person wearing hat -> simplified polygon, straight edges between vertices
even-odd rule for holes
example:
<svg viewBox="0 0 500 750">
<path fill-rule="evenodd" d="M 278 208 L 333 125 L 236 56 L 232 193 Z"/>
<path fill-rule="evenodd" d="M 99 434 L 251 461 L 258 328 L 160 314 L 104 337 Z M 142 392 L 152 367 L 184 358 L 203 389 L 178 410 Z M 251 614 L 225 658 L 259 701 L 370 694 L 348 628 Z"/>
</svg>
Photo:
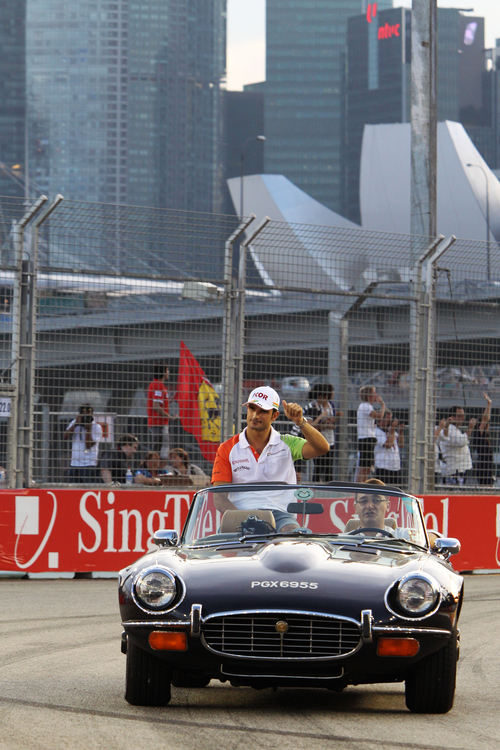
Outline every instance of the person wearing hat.
<svg viewBox="0 0 500 750">
<path fill-rule="evenodd" d="M 277 392 L 269 386 L 259 386 L 251 392 L 247 401 L 242 405 L 247 407 L 247 427 L 240 433 L 222 443 L 217 450 L 212 473 L 212 484 L 217 485 L 229 483 L 241 484 L 246 483 L 276 481 L 293 484 L 297 482 L 294 462 L 300 459 L 309 459 L 328 453 L 329 443 L 319 431 L 304 419 L 302 407 L 298 404 L 283 402 L 283 413 L 302 431 L 302 437 L 289 434 L 280 434 L 272 425 L 279 415 L 280 399 Z M 225 496 L 217 496 L 217 506 L 220 511 L 243 506 Z M 276 510 L 284 509 L 277 500 Z"/>
</svg>

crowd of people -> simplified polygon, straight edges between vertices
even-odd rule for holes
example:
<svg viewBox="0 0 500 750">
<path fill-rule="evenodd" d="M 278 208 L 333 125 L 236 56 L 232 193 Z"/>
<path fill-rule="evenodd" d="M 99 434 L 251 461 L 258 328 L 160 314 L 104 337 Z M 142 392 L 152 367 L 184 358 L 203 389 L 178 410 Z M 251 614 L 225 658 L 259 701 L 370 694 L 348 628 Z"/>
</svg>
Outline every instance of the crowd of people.
<svg viewBox="0 0 500 750">
<path fill-rule="evenodd" d="M 337 421 L 343 414 L 336 406 L 334 387 L 328 383 L 315 384 L 304 407 L 294 403 L 282 402 L 284 417 L 292 422 L 289 434 L 278 432 L 273 425 L 280 415 L 280 396 L 271 386 L 260 386 L 253 390 L 245 404 L 247 424 L 244 430 L 219 446 L 212 472 L 193 463 L 187 450 L 181 446 L 170 446 L 169 423 L 168 367 L 162 367 L 150 383 L 147 394 L 148 443 L 142 452 L 138 437 L 128 432 L 120 436 L 112 449 L 102 446 L 102 427 L 95 421 L 91 404 L 81 404 L 78 413 L 65 429 L 64 438 L 72 441 L 71 458 L 65 481 L 73 483 L 90 483 L 95 482 L 152 485 L 173 484 L 202 486 L 210 483 L 245 481 L 300 481 L 303 477 L 322 484 L 335 479 L 335 436 Z M 490 486 L 496 482 L 492 442 L 490 437 L 491 399 L 485 391 L 483 395 L 486 404 L 480 419 L 472 417 L 466 422 L 464 407 L 454 406 L 436 425 L 434 433 L 435 473 L 436 484 L 462 485 L 467 483 Z M 395 417 L 373 385 L 365 385 L 360 388 L 360 400 L 356 417 L 357 439 L 357 457 L 354 479 L 361 483 L 374 477 L 388 485 L 403 485 L 402 453 L 404 446 L 404 425 Z"/>
<path fill-rule="evenodd" d="M 137 459 L 140 452 L 140 445 L 138 437 L 131 433 L 125 433 L 118 437 L 114 447 L 100 450 L 102 438 L 102 428 L 94 419 L 92 405 L 84 404 L 80 406 L 78 415 L 70 422 L 65 431 L 64 438 L 72 440 L 71 461 L 65 480 L 70 483 L 93 483 L 102 481 L 107 484 L 139 484 L 153 486 L 167 484 L 200 486 L 209 483 L 210 477 L 197 465 L 191 462 L 188 452 L 183 447 L 172 447 L 165 456 L 162 450 L 157 450 L 157 435 L 153 433 L 147 451 L 142 459 Z M 164 439 L 161 434 L 162 445 Z"/>
</svg>

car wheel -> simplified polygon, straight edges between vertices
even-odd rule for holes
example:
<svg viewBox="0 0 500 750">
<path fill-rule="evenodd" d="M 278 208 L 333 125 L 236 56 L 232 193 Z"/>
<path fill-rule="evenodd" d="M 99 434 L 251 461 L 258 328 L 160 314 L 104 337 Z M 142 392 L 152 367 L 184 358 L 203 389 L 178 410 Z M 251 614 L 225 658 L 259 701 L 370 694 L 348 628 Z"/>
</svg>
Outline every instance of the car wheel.
<svg viewBox="0 0 500 750">
<path fill-rule="evenodd" d="M 415 666 L 405 682 L 405 691 L 406 705 L 409 710 L 416 713 L 446 713 L 452 708 L 455 692 L 456 672 L 458 655 L 457 638 L 455 634 L 446 645 L 437 652 L 425 658 Z"/>
<path fill-rule="evenodd" d="M 188 688 L 204 688 L 209 684 L 211 677 L 203 673 L 190 672 L 178 671 L 174 671 L 172 678 L 172 684 L 177 687 Z"/>
<path fill-rule="evenodd" d="M 127 646 L 126 681 L 125 699 L 132 705 L 149 706 L 164 706 L 169 703 L 171 696 L 171 672 L 161 660 L 133 644 L 129 638 Z"/>
</svg>

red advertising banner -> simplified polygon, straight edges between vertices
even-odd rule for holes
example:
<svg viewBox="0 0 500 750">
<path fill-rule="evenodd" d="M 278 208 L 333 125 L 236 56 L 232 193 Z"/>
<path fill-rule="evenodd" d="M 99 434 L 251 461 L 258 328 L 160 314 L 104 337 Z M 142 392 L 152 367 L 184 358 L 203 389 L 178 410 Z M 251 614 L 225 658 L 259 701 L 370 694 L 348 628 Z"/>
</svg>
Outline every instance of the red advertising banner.
<svg viewBox="0 0 500 750">
<path fill-rule="evenodd" d="M 115 572 L 129 564 L 154 546 L 151 538 L 158 528 L 173 528 L 181 532 L 193 495 L 192 491 L 93 488 L 89 489 L 24 489 L 0 491 L 0 571 L 31 572 Z M 500 570 L 500 496 L 429 495 L 422 498 L 426 527 L 440 532 L 444 536 L 457 537 L 461 542 L 461 552 L 451 560 L 456 570 Z"/>
<path fill-rule="evenodd" d="M 0 570 L 24 572 L 118 571 L 155 546 L 151 541 L 153 533 L 160 528 L 182 529 L 193 495 L 193 491 L 129 490 L 94 488 L 90 489 L 37 489 L 5 490 L 0 493 Z"/>
</svg>

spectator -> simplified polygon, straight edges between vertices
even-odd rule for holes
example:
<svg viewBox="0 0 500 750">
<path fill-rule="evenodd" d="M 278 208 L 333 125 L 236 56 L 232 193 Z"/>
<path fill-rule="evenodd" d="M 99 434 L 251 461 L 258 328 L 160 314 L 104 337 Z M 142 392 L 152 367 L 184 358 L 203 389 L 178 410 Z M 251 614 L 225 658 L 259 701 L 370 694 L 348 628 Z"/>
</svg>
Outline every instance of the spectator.
<svg viewBox="0 0 500 750">
<path fill-rule="evenodd" d="M 386 410 L 383 418 L 376 427 L 376 444 L 374 448 L 374 455 L 375 477 L 387 484 L 401 486 L 401 466 L 400 447 L 402 447 L 403 435 L 399 429 L 399 420 L 393 419 L 391 411 Z"/>
<path fill-rule="evenodd" d="M 334 401 L 334 388 L 330 383 L 315 384 L 309 393 L 310 400 L 304 409 L 304 416 L 325 438 L 329 444 L 329 451 L 325 454 L 314 459 L 313 482 L 328 482 L 333 480 L 335 433 L 335 424 L 338 416 L 342 416 L 341 412 L 336 412 Z M 298 428 L 291 428 L 294 434 L 298 433 Z"/>
<path fill-rule="evenodd" d="M 197 465 L 190 462 L 190 458 L 188 452 L 180 447 L 178 447 L 171 450 L 169 454 L 169 465 L 170 473 L 178 477 L 189 477 L 194 484 L 206 486 L 210 484 L 210 479 L 206 473 Z"/>
<path fill-rule="evenodd" d="M 445 484 L 463 485 L 472 466 L 469 444 L 469 439 L 477 421 L 476 419 L 470 419 L 468 428 L 466 432 L 462 432 L 460 428 L 465 422 L 465 413 L 462 407 L 454 406 L 450 411 L 439 434 L 439 444 L 443 459 L 442 470 Z"/>
<path fill-rule="evenodd" d="M 168 390 L 169 370 L 168 366 L 163 365 L 158 368 L 155 379 L 150 382 L 147 392 L 147 410 L 149 441 L 149 450 L 158 452 L 162 458 L 167 458 L 169 449 L 169 401 Z"/>
<path fill-rule="evenodd" d="M 445 419 L 441 419 L 434 429 L 434 478 L 435 484 L 440 484 L 443 479 L 443 457 L 439 440 L 439 436 L 442 429 L 444 428 L 446 420 Z"/>
<path fill-rule="evenodd" d="M 162 460 L 159 453 L 154 451 L 149 451 L 146 455 L 144 459 L 140 462 L 139 467 L 134 476 L 134 483 L 154 486 L 163 484 L 163 481 L 166 476 L 171 476 L 170 472 L 162 467 Z"/>
<path fill-rule="evenodd" d="M 134 474 L 135 457 L 139 444 L 138 438 L 134 434 L 126 433 L 119 438 L 116 444 L 116 448 L 110 451 L 102 457 L 101 464 L 101 475 L 103 483 L 116 483 L 125 484 L 127 480 L 127 473 L 129 470 Z"/>
<path fill-rule="evenodd" d="M 102 428 L 95 420 L 93 413 L 93 407 L 89 404 L 82 404 L 76 417 L 70 421 L 64 433 L 64 440 L 72 438 L 71 460 L 67 475 L 67 481 L 73 483 L 89 483 L 98 481 L 98 463 L 99 445 L 103 436 Z"/>
<path fill-rule="evenodd" d="M 361 402 L 357 411 L 358 464 L 356 475 L 356 481 L 363 482 L 369 478 L 374 462 L 374 448 L 377 441 L 375 430 L 377 421 L 383 418 L 385 411 L 385 405 L 381 396 L 377 394 L 375 386 L 371 385 L 365 385 L 360 388 L 360 396 Z M 377 403 L 378 409 L 374 408 Z"/>
<path fill-rule="evenodd" d="M 483 396 L 486 402 L 486 406 L 482 414 L 480 422 L 474 426 L 471 436 L 471 446 L 474 456 L 474 475 L 479 485 L 491 485 L 495 483 L 493 452 L 490 438 L 489 429 L 491 414 L 491 399 L 487 393 L 483 391 Z"/>
</svg>

